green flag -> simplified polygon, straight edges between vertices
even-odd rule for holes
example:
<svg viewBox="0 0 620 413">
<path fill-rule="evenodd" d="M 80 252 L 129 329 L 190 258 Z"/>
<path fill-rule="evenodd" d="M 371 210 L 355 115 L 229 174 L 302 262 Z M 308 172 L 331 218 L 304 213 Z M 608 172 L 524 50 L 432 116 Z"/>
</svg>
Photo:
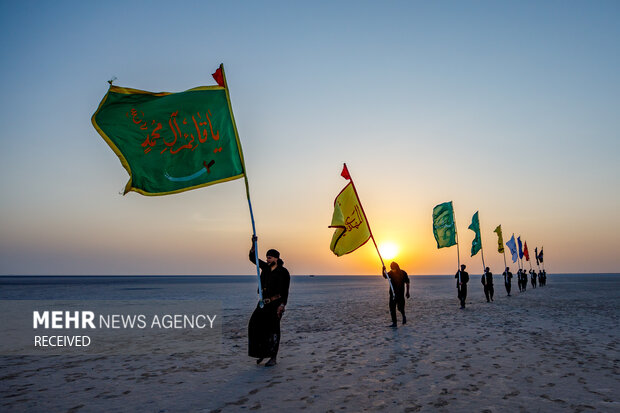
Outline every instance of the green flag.
<svg viewBox="0 0 620 413">
<path fill-rule="evenodd" d="M 478 211 L 472 216 L 472 221 L 468 228 L 475 232 L 475 236 L 472 242 L 471 251 L 471 257 L 475 256 L 480 250 L 482 246 L 481 243 L 481 239 L 479 219 Z"/>
<path fill-rule="evenodd" d="M 449 247 L 456 244 L 456 230 L 454 222 L 454 215 L 452 201 L 440 204 L 434 207 L 433 212 L 433 231 L 437 244 L 437 248 Z"/>
<path fill-rule="evenodd" d="M 124 192 L 135 191 L 144 195 L 163 195 L 181 192 L 243 177 L 245 171 L 241 149 L 227 90 L 223 81 L 219 86 L 204 86 L 177 93 L 154 93 L 111 85 L 92 118 L 92 124 L 117 155 L 130 176 Z"/>
</svg>

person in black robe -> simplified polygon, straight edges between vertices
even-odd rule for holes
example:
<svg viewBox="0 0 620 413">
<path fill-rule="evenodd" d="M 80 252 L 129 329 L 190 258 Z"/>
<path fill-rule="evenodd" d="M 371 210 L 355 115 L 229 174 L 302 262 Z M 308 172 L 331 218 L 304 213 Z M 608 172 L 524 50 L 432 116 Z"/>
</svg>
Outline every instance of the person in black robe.
<svg viewBox="0 0 620 413">
<path fill-rule="evenodd" d="M 503 274 L 505 283 L 505 287 L 507 292 L 507 296 L 511 296 L 510 291 L 511 293 L 511 279 L 513 278 L 513 274 L 509 271 L 509 267 L 506 267 L 506 268 Z"/>
<path fill-rule="evenodd" d="M 469 274 L 465 271 L 466 265 L 462 264 L 460 269 L 455 275 L 455 279 L 457 279 L 457 296 L 459 300 L 461 305 L 460 309 L 464 309 L 467 296 L 467 284 L 469 280 Z"/>
<path fill-rule="evenodd" d="M 537 280 L 536 272 L 532 269 L 530 269 L 530 274 L 531 284 L 533 288 L 537 288 Z"/>
<path fill-rule="evenodd" d="M 484 292 L 487 302 L 493 301 L 494 290 L 493 281 L 493 276 L 491 272 L 489 267 L 486 267 L 484 273 L 481 278 L 481 283 L 483 284 Z"/>
<path fill-rule="evenodd" d="M 391 270 L 386 273 L 386 268 L 383 266 L 383 274 L 384 278 L 389 277 L 392 287 L 394 290 L 394 295 L 391 288 L 389 290 L 389 306 L 392 322 L 391 327 L 397 327 L 397 319 L 396 308 L 402 315 L 402 324 L 406 324 L 405 305 L 405 297 L 410 298 L 409 288 L 410 286 L 410 280 L 407 273 L 403 270 L 402 271 L 396 262 L 392 262 L 390 265 Z M 406 294 L 405 291 L 405 285 L 406 287 Z"/>
<path fill-rule="evenodd" d="M 248 355 L 257 358 L 258 365 L 266 358 L 270 360 L 264 365 L 269 367 L 275 365 L 280 342 L 280 321 L 285 309 L 288 299 L 290 280 L 290 275 L 287 269 L 283 267 L 283 262 L 280 258 L 280 253 L 274 249 L 269 249 L 266 254 L 266 262 L 259 259 L 259 266 L 261 270 L 260 278 L 263 297 L 263 308 L 258 304 L 250 319 L 248 327 L 248 338 L 249 342 Z M 250 261 L 256 264 L 254 245 L 256 238 L 252 237 L 252 247 L 249 254 Z"/>
</svg>

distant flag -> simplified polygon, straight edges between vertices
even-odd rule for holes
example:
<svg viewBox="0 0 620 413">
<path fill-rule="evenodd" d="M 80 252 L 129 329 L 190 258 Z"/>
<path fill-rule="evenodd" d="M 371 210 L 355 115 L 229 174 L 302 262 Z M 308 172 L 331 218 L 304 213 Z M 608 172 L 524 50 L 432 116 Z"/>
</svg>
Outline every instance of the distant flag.
<svg viewBox="0 0 620 413">
<path fill-rule="evenodd" d="M 475 236 L 472 242 L 471 251 L 471 257 L 475 256 L 480 250 L 482 246 L 481 241 L 480 227 L 479 220 L 479 212 L 477 211 L 472 217 L 472 221 L 468 228 L 474 232 Z"/>
<path fill-rule="evenodd" d="M 543 261 L 543 247 L 541 247 L 541 250 L 538 256 L 540 262 L 542 263 Z"/>
<path fill-rule="evenodd" d="M 341 256 L 352 252 L 364 244 L 370 239 L 371 235 L 368 222 L 352 182 L 349 182 L 336 198 L 334 202 L 334 209 L 330 228 L 335 228 L 330 245 L 330 250 L 337 256 Z M 346 164 L 341 174 L 346 179 L 351 180 Z"/>
<path fill-rule="evenodd" d="M 438 249 L 452 246 L 456 244 L 456 231 L 454 219 L 454 214 L 452 201 L 436 205 L 433 210 L 433 230 Z"/>
<path fill-rule="evenodd" d="M 511 238 L 507 243 L 506 241 L 506 245 L 509 249 L 512 255 L 512 259 L 513 263 L 517 261 L 518 257 L 517 248 L 514 236 L 514 233 Z"/>
<path fill-rule="evenodd" d="M 523 255 L 525 256 L 526 260 L 526 261 L 530 261 L 528 247 L 527 248 L 527 243 L 525 240 L 524 244 Z"/>
<path fill-rule="evenodd" d="M 535 255 L 537 267 L 539 264 L 539 255 L 537 249 L 537 247 L 535 247 Z"/>
<path fill-rule="evenodd" d="M 498 252 L 500 253 L 504 253 L 503 238 L 501 226 L 502 225 L 498 225 L 494 231 L 498 236 Z"/>
<path fill-rule="evenodd" d="M 93 126 L 119 158 L 130 177 L 123 193 L 134 191 L 144 195 L 163 195 L 176 193 L 241 178 L 245 176 L 245 168 L 239 139 L 232 111 L 222 65 L 213 75 L 218 85 L 197 87 L 183 92 L 175 93 L 162 92 L 156 93 L 111 85 L 92 118 Z"/>
<path fill-rule="evenodd" d="M 521 258 L 522 260 L 523 256 L 522 243 L 519 236 L 517 239 L 518 245 L 518 250 L 519 258 Z"/>
</svg>

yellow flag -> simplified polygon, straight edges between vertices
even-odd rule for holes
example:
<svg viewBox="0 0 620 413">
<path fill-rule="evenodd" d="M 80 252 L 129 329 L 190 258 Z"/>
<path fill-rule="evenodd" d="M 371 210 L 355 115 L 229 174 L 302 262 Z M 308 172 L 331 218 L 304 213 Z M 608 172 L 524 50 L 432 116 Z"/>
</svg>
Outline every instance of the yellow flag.
<svg viewBox="0 0 620 413">
<path fill-rule="evenodd" d="M 331 241 L 330 250 L 337 256 L 341 256 L 352 252 L 367 242 L 371 235 L 368 223 L 352 183 L 350 182 L 340 193 L 336 198 L 334 204 L 334 210 L 331 223 L 330 228 L 336 228 Z"/>
<path fill-rule="evenodd" d="M 497 233 L 498 237 L 498 252 L 500 253 L 504 253 L 503 241 L 503 237 L 502 232 L 501 225 L 498 225 L 494 231 L 495 232 Z"/>
</svg>

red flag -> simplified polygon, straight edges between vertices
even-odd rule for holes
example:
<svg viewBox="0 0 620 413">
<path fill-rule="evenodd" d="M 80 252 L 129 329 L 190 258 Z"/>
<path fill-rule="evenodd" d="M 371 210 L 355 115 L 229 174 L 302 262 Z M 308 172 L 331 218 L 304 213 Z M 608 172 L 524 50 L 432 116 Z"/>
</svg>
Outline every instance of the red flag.
<svg viewBox="0 0 620 413">
<path fill-rule="evenodd" d="M 527 242 L 525 242 L 524 245 L 524 249 L 523 253 L 526 259 L 526 261 L 528 261 L 530 260 L 529 255 L 528 247 L 527 246 Z"/>
<path fill-rule="evenodd" d="M 219 86 L 224 87 L 225 87 L 224 79 L 221 66 L 212 74 L 212 75 L 215 80 Z"/>
<path fill-rule="evenodd" d="M 346 179 L 349 180 L 351 180 L 351 178 L 348 170 L 346 164 L 344 164 L 342 172 L 341 171 L 341 176 Z"/>
</svg>

